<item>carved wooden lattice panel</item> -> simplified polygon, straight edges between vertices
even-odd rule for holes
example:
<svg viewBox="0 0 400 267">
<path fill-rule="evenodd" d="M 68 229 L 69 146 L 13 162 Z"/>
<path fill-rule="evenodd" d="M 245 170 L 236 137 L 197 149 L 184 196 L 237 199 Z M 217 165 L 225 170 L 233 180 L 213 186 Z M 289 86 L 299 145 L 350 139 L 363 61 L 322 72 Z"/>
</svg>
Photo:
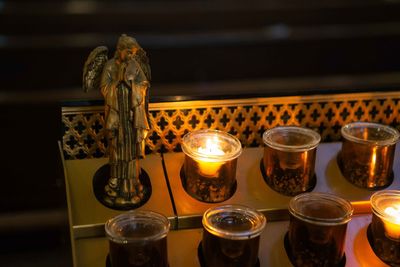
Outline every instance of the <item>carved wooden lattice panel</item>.
<svg viewBox="0 0 400 267">
<path fill-rule="evenodd" d="M 156 103 L 151 103 L 149 120 L 152 128 L 146 141 L 146 153 L 181 151 L 180 145 L 182 136 L 190 131 L 208 128 L 229 132 L 239 138 L 243 146 L 263 146 L 262 135 L 265 130 L 282 125 L 295 125 L 307 127 L 319 132 L 323 141 L 338 141 L 341 137 L 340 130 L 343 125 L 355 121 L 364 121 L 377 122 L 399 128 L 400 93 L 370 93 L 312 96 L 243 99 Z M 107 141 L 105 137 L 103 111 L 102 107 L 97 106 L 93 107 L 86 107 L 62 108 L 62 119 L 64 128 L 63 135 L 63 148 L 66 159 L 96 158 L 106 156 Z"/>
</svg>

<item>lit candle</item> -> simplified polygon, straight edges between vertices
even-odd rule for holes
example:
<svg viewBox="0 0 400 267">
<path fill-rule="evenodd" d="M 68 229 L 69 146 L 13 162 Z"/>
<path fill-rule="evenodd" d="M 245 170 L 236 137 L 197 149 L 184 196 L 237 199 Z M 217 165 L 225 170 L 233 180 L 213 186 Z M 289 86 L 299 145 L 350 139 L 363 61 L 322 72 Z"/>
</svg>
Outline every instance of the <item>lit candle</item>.
<svg viewBox="0 0 400 267">
<path fill-rule="evenodd" d="M 370 201 L 373 214 L 371 223 L 367 231 L 368 241 L 376 255 L 384 262 L 391 266 L 400 266 L 400 194 L 400 190 L 382 190 L 372 194 Z"/>
<path fill-rule="evenodd" d="M 391 206 L 385 208 L 384 212 L 385 216 L 382 221 L 384 226 L 385 232 L 388 238 L 395 240 L 400 240 L 400 202 L 395 204 Z"/>
<path fill-rule="evenodd" d="M 211 177 L 217 177 L 219 172 L 220 168 L 224 162 L 214 156 L 222 156 L 226 153 L 219 147 L 218 143 L 218 138 L 214 137 L 213 139 L 210 138 L 206 139 L 205 147 L 199 147 L 198 152 L 201 156 L 196 159 L 199 169 L 200 173 L 204 176 Z"/>
<path fill-rule="evenodd" d="M 204 130 L 199 130 L 188 133 L 183 136 L 181 144 L 182 150 L 185 154 L 185 161 L 181 173 L 182 183 L 187 193 L 191 196 L 198 200 L 210 203 L 221 202 L 231 197 L 234 192 L 234 187 L 236 180 L 236 173 L 237 157 L 241 154 L 242 150 L 240 141 L 235 137 L 228 133 L 216 130 L 206 129 Z"/>
</svg>

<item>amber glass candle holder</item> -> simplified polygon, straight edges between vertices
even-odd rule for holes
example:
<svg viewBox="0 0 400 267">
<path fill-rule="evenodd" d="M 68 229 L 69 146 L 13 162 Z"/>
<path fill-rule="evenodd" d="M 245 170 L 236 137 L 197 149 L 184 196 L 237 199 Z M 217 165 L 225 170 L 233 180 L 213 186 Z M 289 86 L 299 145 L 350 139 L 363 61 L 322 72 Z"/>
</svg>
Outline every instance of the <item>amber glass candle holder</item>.
<svg viewBox="0 0 400 267">
<path fill-rule="evenodd" d="M 322 193 L 305 193 L 294 197 L 290 200 L 289 205 L 290 220 L 288 232 L 285 242 L 285 247 L 288 255 L 294 266 L 311 266 L 315 267 L 334 266 L 344 266 L 345 260 L 344 247 L 347 225 L 351 218 L 353 211 L 351 203 L 334 195 Z"/>
<path fill-rule="evenodd" d="M 281 126 L 265 131 L 263 135 L 263 140 L 265 145 L 264 150 L 263 160 L 261 168 L 264 178 L 269 186 L 276 191 L 287 196 L 292 196 L 312 190 L 316 183 L 315 170 L 316 149 L 321 139 L 318 133 L 310 129 L 294 126 Z"/>
<path fill-rule="evenodd" d="M 109 254 L 112 267 L 126 267 L 149 266 L 168 267 L 167 236 L 170 226 L 169 220 L 164 216 L 155 212 L 149 211 L 133 211 L 121 214 L 107 221 L 105 225 L 106 236 L 109 238 Z"/>
<path fill-rule="evenodd" d="M 242 150 L 240 141 L 235 137 L 225 132 L 214 130 L 198 130 L 185 135 L 182 140 L 182 149 L 185 154 L 185 161 L 181 172 L 182 184 L 187 193 L 194 198 L 204 202 L 214 203 L 226 200 L 232 196 L 236 188 L 236 175 L 237 157 L 241 154 Z"/>
<path fill-rule="evenodd" d="M 264 215 L 254 209 L 240 205 L 223 205 L 225 206 L 214 207 L 208 210 L 204 213 L 202 221 L 203 227 L 203 235 L 201 245 L 202 251 L 202 255 L 206 267 L 255 267 L 258 261 L 260 235 L 266 224 L 266 219 Z"/>
<path fill-rule="evenodd" d="M 393 165 L 396 142 L 399 140 L 399 134 L 397 130 L 391 127 L 376 123 L 362 122 L 353 122 L 342 127 L 341 132 L 343 139 L 342 148 L 338 158 L 338 164 L 343 176 L 351 183 L 359 187 L 374 190 L 386 187 L 393 181 Z"/>
<path fill-rule="evenodd" d="M 372 217 L 372 221 L 368 230 L 368 239 L 373 250 L 380 259 L 391 266 L 400 266 L 400 190 L 385 190 L 377 192 L 371 196 L 371 205 L 373 213 Z"/>
</svg>

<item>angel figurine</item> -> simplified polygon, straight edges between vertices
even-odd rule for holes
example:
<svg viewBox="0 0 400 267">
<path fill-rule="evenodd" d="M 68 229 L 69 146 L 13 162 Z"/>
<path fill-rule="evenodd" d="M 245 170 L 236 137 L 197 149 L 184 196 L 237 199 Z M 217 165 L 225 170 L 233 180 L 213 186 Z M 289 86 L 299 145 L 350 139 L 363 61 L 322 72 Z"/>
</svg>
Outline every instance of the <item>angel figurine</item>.
<svg viewBox="0 0 400 267">
<path fill-rule="evenodd" d="M 90 54 L 84 66 L 83 83 L 84 90 L 99 89 L 105 101 L 105 128 L 108 139 L 109 169 L 109 176 L 104 188 L 103 200 L 107 206 L 124 209 L 137 206 L 145 197 L 146 189 L 140 179 L 141 171 L 139 164 L 139 159 L 145 156 L 145 139 L 149 131 L 148 114 L 148 92 L 151 76 L 149 62 L 145 52 L 133 37 L 121 35 L 117 44 L 117 49 L 113 58 L 109 60 L 107 56 L 108 51 L 107 47 L 101 46 L 94 49 Z"/>
</svg>

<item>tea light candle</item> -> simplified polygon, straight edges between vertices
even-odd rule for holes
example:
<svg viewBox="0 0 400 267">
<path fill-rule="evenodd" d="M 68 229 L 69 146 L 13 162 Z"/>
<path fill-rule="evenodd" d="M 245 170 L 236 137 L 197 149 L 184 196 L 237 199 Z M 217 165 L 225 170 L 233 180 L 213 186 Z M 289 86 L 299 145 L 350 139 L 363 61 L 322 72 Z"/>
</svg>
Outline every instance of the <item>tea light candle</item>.
<svg viewBox="0 0 400 267">
<path fill-rule="evenodd" d="M 294 196 L 307 191 L 312 190 L 316 182 L 315 175 L 315 164 L 317 147 L 321 139 L 320 135 L 316 132 L 307 128 L 295 126 L 280 126 L 266 130 L 263 134 L 264 150 L 261 168 L 261 171 L 265 181 L 272 189 L 284 195 L 290 196 Z"/>
<path fill-rule="evenodd" d="M 371 223 L 367 232 L 369 244 L 377 256 L 384 262 L 391 266 L 400 266 L 400 190 L 382 190 L 375 193 L 371 196 L 371 205 L 373 213 Z"/>
<path fill-rule="evenodd" d="M 383 190 L 375 193 L 371 198 L 371 204 L 374 215 L 378 217 L 382 222 L 383 228 L 385 232 L 385 236 L 391 240 L 400 241 L 400 191 L 394 190 Z"/>
<path fill-rule="evenodd" d="M 217 159 L 211 157 L 218 156 L 224 156 L 225 152 L 219 147 L 218 143 L 218 137 L 211 138 L 206 139 L 206 143 L 205 147 L 199 146 L 198 151 L 201 156 L 194 160 L 198 163 L 199 171 L 202 175 L 209 177 L 214 177 L 218 176 L 219 169 L 224 162 Z"/>
<path fill-rule="evenodd" d="M 204 214 L 202 220 L 203 230 L 201 251 L 199 255 L 203 260 L 206 266 L 233 266 L 250 267 L 257 266 L 258 251 L 259 251 L 260 236 L 265 227 L 267 220 L 263 214 L 252 208 L 239 205 L 224 205 L 222 206 L 215 206 L 207 210 Z"/>
<path fill-rule="evenodd" d="M 386 208 L 385 207 L 384 214 L 386 215 L 385 218 L 381 218 L 383 219 L 383 225 L 386 232 L 386 235 L 390 238 L 396 240 L 400 240 L 400 202 L 398 202 L 393 204 L 393 205 Z"/>
<path fill-rule="evenodd" d="M 182 149 L 184 153 L 196 162 L 199 174 L 208 178 L 214 178 L 218 177 L 222 165 L 238 157 L 242 152 L 240 141 L 235 137 L 225 132 L 214 130 L 198 130 L 185 135 L 182 140 Z"/>
<path fill-rule="evenodd" d="M 184 163 L 181 170 L 182 185 L 189 195 L 198 200 L 209 203 L 214 203 L 224 201 L 233 195 L 235 191 L 237 158 L 241 154 L 242 150 L 240 141 L 234 136 L 222 131 L 208 129 L 204 130 L 199 130 L 188 133 L 183 136 L 181 146 L 185 156 Z"/>
<path fill-rule="evenodd" d="M 344 177 L 350 182 L 358 187 L 370 189 L 380 189 L 389 185 L 393 180 L 393 166 L 396 144 L 400 137 L 399 132 L 394 128 L 383 124 L 367 122 L 354 122 L 345 125 L 341 129 L 341 133 L 343 140 L 341 151 L 338 158 L 339 168 Z"/>
</svg>

